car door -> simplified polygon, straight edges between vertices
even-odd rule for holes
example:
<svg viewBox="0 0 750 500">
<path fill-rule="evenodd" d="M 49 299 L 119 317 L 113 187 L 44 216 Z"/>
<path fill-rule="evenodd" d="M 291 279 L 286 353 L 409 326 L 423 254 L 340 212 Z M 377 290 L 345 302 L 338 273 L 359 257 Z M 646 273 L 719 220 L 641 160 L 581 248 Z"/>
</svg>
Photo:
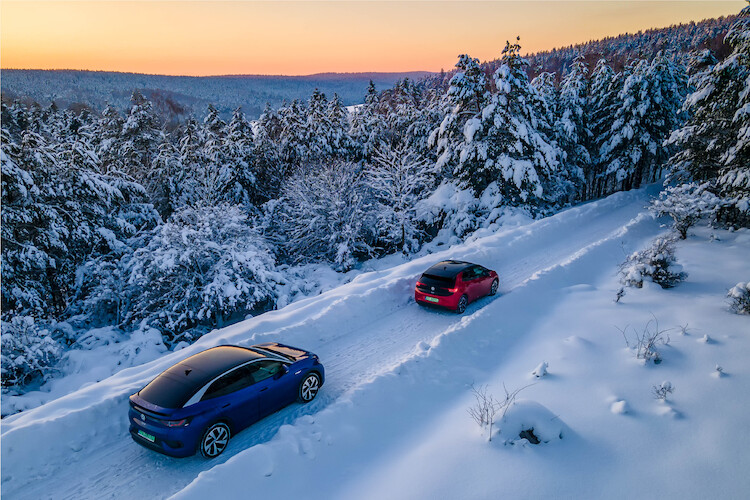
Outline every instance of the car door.
<svg viewBox="0 0 750 500">
<path fill-rule="evenodd" d="M 259 413 L 261 417 L 269 414 L 292 402 L 296 397 L 297 386 L 295 378 L 288 371 L 287 365 L 281 361 L 268 359 L 253 363 L 253 376 L 256 388 L 259 395 Z"/>
<path fill-rule="evenodd" d="M 481 266 L 476 266 L 477 281 L 479 294 L 478 297 L 482 297 L 487 295 L 490 293 L 492 281 L 489 270 Z"/>
<path fill-rule="evenodd" d="M 243 428 L 259 419 L 259 395 L 253 388 L 254 379 L 248 364 L 228 372 L 213 382 L 200 401 L 213 400 L 214 407 L 219 411 L 220 415 L 229 418 L 237 428 Z"/>
<path fill-rule="evenodd" d="M 469 301 L 473 301 L 477 298 L 479 294 L 477 277 L 475 273 L 475 265 L 463 271 L 463 275 L 462 280 L 465 285 L 465 292 L 469 299 Z"/>
</svg>

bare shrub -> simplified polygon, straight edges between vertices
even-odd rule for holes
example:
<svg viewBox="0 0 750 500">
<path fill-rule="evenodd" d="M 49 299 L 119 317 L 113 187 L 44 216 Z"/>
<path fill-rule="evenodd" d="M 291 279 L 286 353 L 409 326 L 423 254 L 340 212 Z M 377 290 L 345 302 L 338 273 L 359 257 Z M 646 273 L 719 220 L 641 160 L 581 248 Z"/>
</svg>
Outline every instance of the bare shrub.
<svg viewBox="0 0 750 500">
<path fill-rule="evenodd" d="M 667 330 L 661 330 L 656 317 L 652 315 L 652 319 L 647 322 L 644 328 L 640 331 L 633 327 L 630 329 L 631 333 L 628 333 L 628 325 L 623 329 L 616 327 L 622 334 L 625 340 L 627 347 L 636 353 L 636 358 L 645 360 L 646 362 L 651 361 L 658 365 L 661 361 L 661 356 L 657 347 L 661 345 L 667 345 L 670 340 Z"/>
<path fill-rule="evenodd" d="M 510 392 L 507 389 L 503 383 L 505 395 L 504 399 L 497 399 L 491 394 L 489 394 L 487 386 L 476 387 L 472 384 L 471 388 L 476 400 L 475 404 L 468 409 L 468 413 L 477 424 L 482 428 L 488 427 L 488 441 L 492 441 L 492 429 L 498 414 L 501 420 L 505 415 L 507 411 L 515 402 L 518 393 L 530 386 L 525 386 Z"/>
<path fill-rule="evenodd" d="M 675 240 L 674 235 L 656 238 L 651 246 L 641 251 L 632 254 L 619 266 L 620 282 L 625 286 L 642 288 L 644 279 L 648 278 L 655 283 L 659 284 L 662 288 L 672 288 L 688 276 L 676 262 L 675 253 Z"/>
</svg>

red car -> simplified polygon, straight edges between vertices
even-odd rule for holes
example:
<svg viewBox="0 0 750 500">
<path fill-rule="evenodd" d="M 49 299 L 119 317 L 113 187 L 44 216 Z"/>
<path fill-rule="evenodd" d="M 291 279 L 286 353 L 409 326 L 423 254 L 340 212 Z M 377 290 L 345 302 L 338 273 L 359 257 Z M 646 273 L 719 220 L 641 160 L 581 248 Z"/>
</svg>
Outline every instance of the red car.
<svg viewBox="0 0 750 500">
<path fill-rule="evenodd" d="M 447 260 L 437 263 L 424 272 L 417 282 L 415 289 L 415 299 L 419 304 L 439 306 L 454 310 L 459 314 L 463 313 L 469 303 L 487 295 L 496 295 L 498 288 L 499 282 L 497 273 L 482 266 L 462 261 Z"/>
</svg>

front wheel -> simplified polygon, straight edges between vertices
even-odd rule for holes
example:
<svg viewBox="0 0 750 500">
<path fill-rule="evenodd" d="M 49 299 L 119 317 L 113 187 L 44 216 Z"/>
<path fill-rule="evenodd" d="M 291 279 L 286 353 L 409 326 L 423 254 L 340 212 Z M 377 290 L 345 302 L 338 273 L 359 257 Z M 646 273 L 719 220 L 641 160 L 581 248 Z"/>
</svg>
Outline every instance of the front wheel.
<svg viewBox="0 0 750 500">
<path fill-rule="evenodd" d="M 230 437 L 230 429 L 225 423 L 216 423 L 209 427 L 205 432 L 201 440 L 200 449 L 201 454 L 206 458 L 214 458 L 221 454 L 227 447 Z"/>
<path fill-rule="evenodd" d="M 495 280 L 493 280 L 490 291 L 490 295 L 496 295 L 496 294 L 498 290 L 499 282 L 496 278 Z"/>
<path fill-rule="evenodd" d="M 311 372 L 305 378 L 299 386 L 299 401 L 303 403 L 307 403 L 311 401 L 315 398 L 320 387 L 320 377 L 317 373 Z"/>
<path fill-rule="evenodd" d="M 463 295 L 459 300 L 456 310 L 457 314 L 463 314 L 465 311 L 468 304 L 468 299 L 466 295 Z"/>
</svg>

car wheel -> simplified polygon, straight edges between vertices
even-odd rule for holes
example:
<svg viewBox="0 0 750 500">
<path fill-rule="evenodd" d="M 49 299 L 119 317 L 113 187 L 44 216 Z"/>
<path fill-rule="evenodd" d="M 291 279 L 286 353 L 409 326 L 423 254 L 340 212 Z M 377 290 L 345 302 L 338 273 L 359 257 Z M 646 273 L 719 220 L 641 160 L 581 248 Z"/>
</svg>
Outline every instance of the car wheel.
<svg viewBox="0 0 750 500">
<path fill-rule="evenodd" d="M 303 403 L 307 403 L 311 401 L 315 398 L 320 387 L 320 377 L 317 373 L 311 372 L 305 378 L 299 386 L 299 401 Z"/>
<path fill-rule="evenodd" d="M 201 440 L 200 447 L 201 454 L 206 458 L 214 458 L 221 454 L 227 447 L 230 437 L 230 429 L 225 423 L 216 423 L 209 427 L 205 432 Z"/>
<path fill-rule="evenodd" d="M 496 278 L 492 283 L 490 291 L 490 295 L 496 295 L 496 294 L 498 290 L 499 282 Z"/>
<path fill-rule="evenodd" d="M 460 314 L 464 313 L 468 304 L 468 299 L 466 295 L 462 295 L 460 299 L 459 300 L 456 310 L 457 313 Z"/>
</svg>

